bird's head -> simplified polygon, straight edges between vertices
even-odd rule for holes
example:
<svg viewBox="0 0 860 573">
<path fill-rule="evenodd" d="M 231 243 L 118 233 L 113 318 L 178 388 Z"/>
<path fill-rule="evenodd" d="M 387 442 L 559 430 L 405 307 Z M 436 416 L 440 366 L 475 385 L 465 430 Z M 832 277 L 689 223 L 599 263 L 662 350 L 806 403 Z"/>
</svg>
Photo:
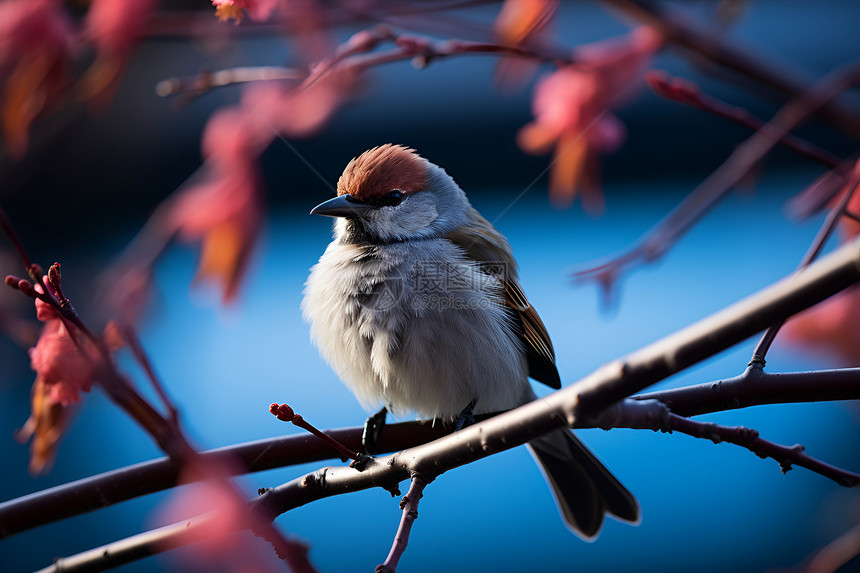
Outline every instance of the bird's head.
<svg viewBox="0 0 860 573">
<path fill-rule="evenodd" d="M 336 234 L 341 240 L 358 243 L 386 243 L 443 236 L 467 221 L 469 203 L 464 193 L 444 170 L 423 158 L 410 148 L 391 144 L 386 144 L 367 151 L 350 161 L 339 180 L 337 187 L 338 196 L 315 207 L 310 213 L 337 217 Z"/>
</svg>

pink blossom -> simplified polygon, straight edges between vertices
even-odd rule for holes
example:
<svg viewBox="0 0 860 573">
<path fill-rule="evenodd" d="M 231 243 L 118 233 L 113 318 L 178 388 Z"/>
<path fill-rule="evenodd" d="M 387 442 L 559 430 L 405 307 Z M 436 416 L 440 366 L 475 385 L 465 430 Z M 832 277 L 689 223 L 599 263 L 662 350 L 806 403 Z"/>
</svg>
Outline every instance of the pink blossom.
<svg viewBox="0 0 860 573">
<path fill-rule="evenodd" d="M 15 438 L 22 442 L 31 441 L 30 456 L 30 470 L 34 475 L 46 471 L 51 465 L 74 408 L 81 401 L 80 392 L 88 392 L 96 380 L 100 355 L 88 340 L 74 340 L 67 327 L 54 307 L 36 298 L 37 318 L 45 323 L 35 347 L 28 349 L 32 369 L 37 373 L 31 392 L 31 415 Z M 123 343 L 117 332 L 116 324 L 108 323 L 103 338 L 107 347 L 112 350 L 119 348 Z M 42 293 L 45 287 L 37 284 L 35 290 Z"/>
<path fill-rule="evenodd" d="M 55 307 L 39 299 L 35 299 L 35 303 L 38 321 L 47 322 L 53 319 L 59 319 L 59 315 Z M 35 288 L 41 292 L 39 285 Z"/>
<path fill-rule="evenodd" d="M 41 113 L 58 101 L 64 92 L 70 60 L 73 53 L 75 40 L 71 21 L 58 0 L 8 0 L 0 4 L 0 111 L 2 118 L 2 132 L 12 156 L 21 157 L 28 146 L 30 126 Z"/>
<path fill-rule="evenodd" d="M 88 96 L 112 92 L 125 66 L 132 49 L 136 46 L 144 27 L 156 5 L 156 0 L 93 0 L 85 19 L 85 34 L 88 40 L 94 44 L 97 54 L 96 59 L 83 80 Z"/>
<path fill-rule="evenodd" d="M 265 21 L 269 19 L 274 12 L 282 4 L 282 0 L 211 0 L 216 9 L 216 16 L 223 21 L 233 20 L 237 23 L 242 20 L 244 13 L 248 14 L 252 20 L 259 21 Z"/>
<path fill-rule="evenodd" d="M 184 191 L 176 200 L 171 210 L 168 225 L 178 231 L 180 239 L 189 242 L 202 242 L 202 249 L 196 280 L 214 279 L 223 286 L 223 301 L 234 300 L 257 239 L 263 221 L 262 186 L 257 159 L 270 138 L 261 136 L 260 121 L 255 121 L 239 107 L 219 111 L 210 121 L 203 136 L 203 146 L 207 161 L 207 171 L 202 180 Z"/>
<path fill-rule="evenodd" d="M 189 242 L 202 242 L 202 251 L 196 280 L 213 279 L 222 285 L 224 302 L 234 300 L 261 228 L 263 217 L 263 188 L 258 163 L 259 156 L 275 138 L 306 136 L 319 128 L 333 113 L 343 98 L 342 78 L 334 76 L 323 80 L 304 90 L 293 89 L 274 83 L 251 87 L 244 93 L 240 105 L 216 111 L 208 122 L 203 136 L 202 149 L 205 160 L 204 175 L 174 200 L 168 219 L 168 228 L 176 230 L 180 239 Z"/>
<path fill-rule="evenodd" d="M 561 204 L 570 204 L 581 189 L 585 206 L 594 209 L 603 208 L 598 177 L 598 154 L 616 150 L 621 144 L 625 136 L 624 125 L 608 111 L 627 101 L 641 85 L 644 72 L 662 41 L 660 35 L 652 28 L 642 27 L 634 30 L 626 37 L 580 47 L 574 55 L 578 65 L 564 67 L 539 82 L 535 90 L 533 101 L 535 120 L 521 129 L 518 135 L 518 144 L 529 153 L 540 154 L 555 149 L 550 184 L 552 197 Z"/>
<path fill-rule="evenodd" d="M 243 96 L 243 107 L 268 129 L 272 139 L 278 135 L 289 138 L 306 137 L 315 133 L 332 117 L 354 85 L 354 77 L 345 73 L 333 74 L 305 89 L 290 89 L 272 82 L 250 87 Z"/>
<path fill-rule="evenodd" d="M 16 439 L 21 442 L 31 441 L 29 470 L 34 475 L 45 472 L 53 462 L 61 439 L 68 425 L 73 407 L 80 403 L 80 391 L 89 391 L 94 381 L 95 367 L 91 357 L 84 356 L 70 336 L 62 321 L 53 308 L 37 299 L 36 303 L 38 317 L 46 322 L 35 347 L 29 349 L 31 367 L 37 372 L 31 393 L 31 414 L 24 426 L 16 434 Z"/>
<path fill-rule="evenodd" d="M 29 350 L 31 367 L 47 388 L 50 402 L 66 406 L 77 403 L 81 400 L 78 392 L 89 392 L 94 381 L 95 369 L 94 354 L 85 355 L 72 338 L 62 321 L 58 317 L 46 321 L 36 346 Z"/>
<path fill-rule="evenodd" d="M 263 542 L 250 536 L 245 530 L 252 528 L 252 515 L 248 507 L 231 488 L 229 476 L 241 471 L 231 471 L 211 460 L 205 464 L 198 462 L 187 465 L 180 476 L 179 483 L 185 483 L 204 478 L 179 489 L 157 513 L 158 523 L 172 523 L 202 515 L 206 516 L 201 526 L 192 530 L 191 543 L 187 548 L 191 558 L 186 564 L 187 555 L 182 556 L 183 568 L 203 571 L 215 568 L 243 573 L 252 573 L 266 570 L 262 556 Z"/>
</svg>

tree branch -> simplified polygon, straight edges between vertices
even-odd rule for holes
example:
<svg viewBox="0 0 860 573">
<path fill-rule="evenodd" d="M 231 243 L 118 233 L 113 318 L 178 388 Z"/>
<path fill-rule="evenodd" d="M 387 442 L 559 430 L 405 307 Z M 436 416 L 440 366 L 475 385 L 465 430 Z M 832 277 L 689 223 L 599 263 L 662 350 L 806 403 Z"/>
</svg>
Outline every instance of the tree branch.
<svg viewBox="0 0 860 573">
<path fill-rule="evenodd" d="M 667 9 L 656 2 L 648 0 L 603 0 L 609 5 L 645 24 L 655 27 L 671 43 L 703 59 L 778 93 L 794 98 L 805 93 L 812 78 L 801 75 L 771 61 L 766 61 L 755 56 L 755 51 L 747 47 L 739 47 L 693 23 L 678 12 Z M 822 102 L 820 110 L 835 126 L 853 135 L 860 132 L 860 121 L 856 109 L 850 109 L 834 101 Z"/>
<path fill-rule="evenodd" d="M 654 392 L 633 396 L 634 400 L 657 400 L 667 405 L 673 413 L 686 417 L 768 404 L 803 403 L 809 402 L 860 399 L 860 368 L 808 372 L 768 373 L 752 365 L 737 377 L 680 388 Z"/>
<path fill-rule="evenodd" d="M 564 425 L 576 426 L 579 421 L 593 419 L 616 402 L 735 344 L 774 323 L 813 305 L 860 280 L 860 242 L 858 238 L 801 271 L 778 282 L 757 293 L 694 324 L 600 368 L 571 386 L 437 440 L 385 457 L 373 459 L 361 470 L 351 467 L 326 467 L 266 491 L 250 503 L 264 514 L 272 517 L 322 498 L 377 487 L 393 492 L 404 479 L 419 476 L 428 483 L 446 471 L 523 444 Z M 199 527 L 199 517 L 157 531 L 174 547 Z M 122 541 L 128 555 L 137 558 L 161 549 L 150 542 L 150 532 Z M 76 570 L 101 570 L 97 549 L 86 554 L 95 556 Z M 111 545 L 101 549 L 111 552 Z"/>
<path fill-rule="evenodd" d="M 697 222 L 703 217 L 769 153 L 788 132 L 824 104 L 860 80 L 860 64 L 856 63 L 846 69 L 833 72 L 812 89 L 783 107 L 768 123 L 737 147 L 725 162 L 699 185 L 676 207 L 662 220 L 642 237 L 635 246 L 604 264 L 574 273 L 578 280 L 594 280 L 607 290 L 619 276 L 631 267 L 655 261 L 661 257 Z"/>
<path fill-rule="evenodd" d="M 418 515 L 418 508 L 419 502 L 423 495 L 424 488 L 427 484 L 420 476 L 416 475 L 412 479 L 408 492 L 402 499 L 400 505 L 402 512 L 401 520 L 390 551 L 384 562 L 375 568 L 375 573 L 394 573 L 401 558 L 407 547 L 412 526 Z"/>
<path fill-rule="evenodd" d="M 607 429 L 616 428 L 649 429 L 666 433 L 679 432 L 696 438 L 707 439 L 715 443 L 726 442 L 743 447 L 762 458 L 771 458 L 779 463 L 784 474 L 795 465 L 803 467 L 830 479 L 844 487 L 854 487 L 860 484 L 860 474 L 842 469 L 809 456 L 801 445 L 786 447 L 761 438 L 756 430 L 738 426 L 733 427 L 693 420 L 671 412 L 666 404 L 655 399 L 643 399 L 635 400 L 627 399 L 606 410 L 593 421 L 594 425 Z"/>
<path fill-rule="evenodd" d="M 741 376 L 696 385 L 632 396 L 633 400 L 659 400 L 680 416 L 692 416 L 762 405 L 860 399 L 860 368 L 804 372 L 768 373 L 756 368 L 748 368 Z M 35 527 L 176 486 L 181 466 L 168 458 L 161 458 L 89 477 L 0 503 L 0 539 Z M 234 461 L 228 467 L 251 473 L 282 467 L 333 459 L 332 449 L 312 436 L 303 433 L 266 439 L 212 450 L 201 454 L 202 460 L 221 459 Z M 449 434 L 454 429 L 442 423 L 415 421 L 387 425 L 378 440 L 379 453 L 388 453 L 416 446 Z M 362 426 L 325 431 L 349 449 L 360 450 Z M 576 422 L 576 428 L 617 427 L 654 429 L 651 422 L 634 425 L 630 422 L 610 421 L 602 418 L 598 420 L 583 419 Z M 498 414 L 476 416 L 478 422 Z"/>
</svg>

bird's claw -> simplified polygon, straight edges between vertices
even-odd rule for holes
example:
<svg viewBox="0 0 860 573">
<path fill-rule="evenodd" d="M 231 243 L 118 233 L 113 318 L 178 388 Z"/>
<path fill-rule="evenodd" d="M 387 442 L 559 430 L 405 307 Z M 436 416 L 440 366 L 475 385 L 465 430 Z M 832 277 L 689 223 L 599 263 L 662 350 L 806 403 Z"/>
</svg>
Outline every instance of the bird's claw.
<svg viewBox="0 0 860 573">
<path fill-rule="evenodd" d="M 456 422 L 455 431 L 458 431 L 468 426 L 473 425 L 476 421 L 474 417 L 474 410 L 477 400 L 473 399 L 461 412 L 458 417 Z"/>
<path fill-rule="evenodd" d="M 355 469 L 359 471 L 362 471 L 367 468 L 370 463 L 374 460 L 373 456 L 368 454 L 364 454 L 360 452 L 357 452 L 357 457 L 350 463 L 350 467 Z"/>
<path fill-rule="evenodd" d="M 362 445 L 366 453 L 370 454 L 375 452 L 378 439 L 386 423 L 387 412 L 387 408 L 383 407 L 380 411 L 368 417 L 364 425 L 361 439 Z"/>
</svg>

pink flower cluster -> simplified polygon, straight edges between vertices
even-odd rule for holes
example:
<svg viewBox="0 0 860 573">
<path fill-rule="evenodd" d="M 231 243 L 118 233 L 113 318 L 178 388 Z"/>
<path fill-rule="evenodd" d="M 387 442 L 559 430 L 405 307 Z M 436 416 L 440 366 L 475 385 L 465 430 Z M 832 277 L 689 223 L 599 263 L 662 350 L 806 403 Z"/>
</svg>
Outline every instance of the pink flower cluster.
<svg viewBox="0 0 860 573">
<path fill-rule="evenodd" d="M 45 323 L 37 345 L 29 350 L 31 366 L 46 389 L 51 403 L 69 406 L 80 401 L 80 392 L 89 392 L 94 382 L 98 357 L 95 350 L 83 340 L 76 340 L 54 307 L 39 299 L 35 299 L 37 319 Z"/>
<path fill-rule="evenodd" d="M 44 110 L 56 104 L 61 97 L 68 82 L 68 73 L 75 46 L 75 36 L 72 23 L 58 0 L 9 0 L 0 4 L 0 91 L 0 119 L 2 123 L 2 132 L 10 153 L 15 157 L 21 157 L 27 149 L 30 125 Z"/>
<path fill-rule="evenodd" d="M 621 145 L 625 136 L 624 125 L 610 111 L 628 100 L 641 87 L 644 72 L 663 40 L 658 32 L 647 26 L 633 30 L 626 38 L 596 43 L 577 49 L 574 57 L 579 64 L 564 67 L 539 82 L 535 90 L 533 101 L 535 120 L 521 129 L 518 135 L 518 143 L 525 152 L 537 154 L 546 153 L 555 148 L 550 179 L 550 192 L 558 204 L 569 205 L 580 191 L 586 208 L 596 211 L 602 209 L 603 202 L 599 184 L 598 161 L 599 154 L 613 151 Z"/>
<path fill-rule="evenodd" d="M 262 179 L 258 164 L 259 157 L 272 141 L 279 137 L 302 137 L 314 132 L 328 120 L 343 100 L 344 89 L 338 78 L 327 78 L 304 90 L 288 90 L 285 86 L 272 83 L 249 87 L 239 105 L 217 111 L 208 122 L 203 136 L 202 149 L 205 161 L 205 172 L 201 180 L 181 192 L 172 206 L 166 223 L 169 233 L 176 231 L 183 242 L 201 242 L 202 248 L 197 280 L 215 280 L 223 286 L 223 301 L 228 302 L 235 298 L 261 228 L 264 216 Z"/>
<path fill-rule="evenodd" d="M 41 334 L 35 346 L 29 350 L 32 369 L 37 373 L 31 393 L 31 415 L 15 438 L 23 442 L 31 440 L 30 471 L 35 474 L 45 471 L 52 464 L 60 440 L 68 423 L 71 408 L 80 402 L 80 392 L 88 392 L 96 380 L 98 359 L 95 349 L 86 341 L 73 338 L 73 334 L 53 306 L 37 298 L 35 302 L 37 318 L 44 323 Z M 37 285 L 34 290 L 42 293 L 48 286 Z"/>
<path fill-rule="evenodd" d="M 67 99 L 74 84 L 69 76 L 83 39 L 95 49 L 96 59 L 85 73 L 81 85 L 85 99 L 98 98 L 103 99 L 111 94 L 157 0 L 93 0 L 83 23 L 84 33 L 80 35 L 60 0 L 7 0 L 0 3 L 0 130 L 13 157 L 20 158 L 28 147 L 30 129 L 34 121 Z"/>
</svg>

